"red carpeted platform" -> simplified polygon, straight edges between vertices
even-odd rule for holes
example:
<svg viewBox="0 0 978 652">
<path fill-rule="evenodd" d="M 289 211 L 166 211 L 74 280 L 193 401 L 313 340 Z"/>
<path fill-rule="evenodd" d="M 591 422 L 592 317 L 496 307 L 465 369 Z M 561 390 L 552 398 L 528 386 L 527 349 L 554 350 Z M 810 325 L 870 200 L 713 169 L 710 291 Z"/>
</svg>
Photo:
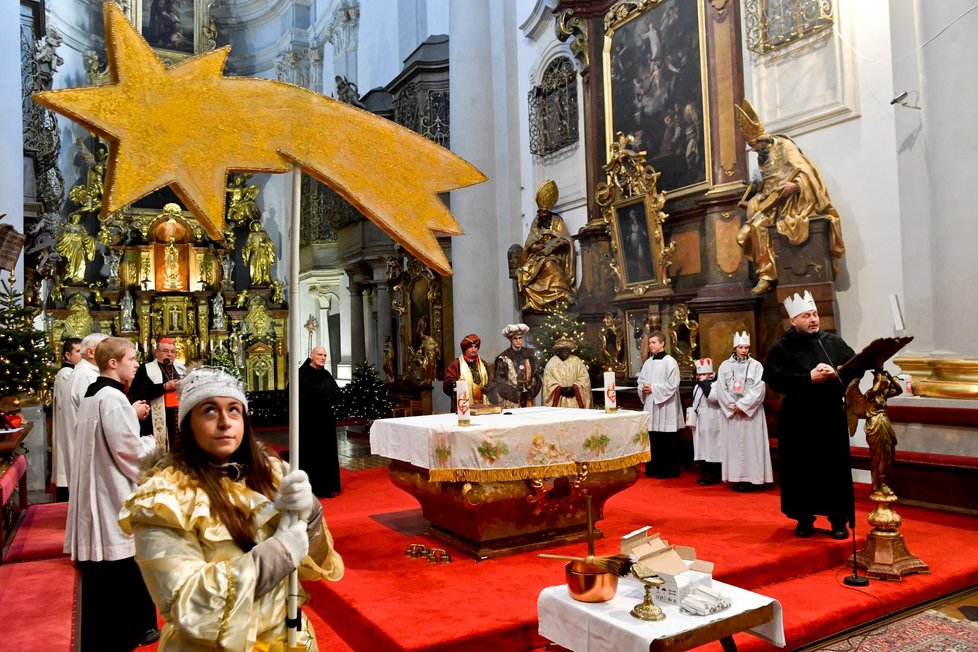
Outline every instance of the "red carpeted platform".
<svg viewBox="0 0 978 652">
<path fill-rule="evenodd" d="M 898 505 L 909 550 L 930 564 L 932 574 L 908 576 L 903 582 L 873 582 L 865 589 L 852 589 L 841 584 L 852 542 L 830 540 L 826 522 L 810 540 L 793 536 L 793 523 L 780 515 L 778 489 L 742 495 L 722 486 L 696 486 L 694 473 L 675 480 L 641 479 L 637 485 L 610 499 L 599 527 L 608 537 L 597 542 L 597 554 L 616 553 L 619 536 L 648 524 L 671 542 L 695 546 L 700 557 L 714 562 L 716 578 L 777 598 L 783 606 L 789 649 L 935 597 L 978 584 L 978 519 Z M 343 473 L 344 493 L 323 503 L 336 544 L 348 567 L 342 582 L 309 584 L 313 609 L 355 650 L 530 650 L 546 643 L 537 635 L 536 600 L 541 588 L 562 583 L 562 562 L 539 559 L 535 552 L 479 562 L 456 554 L 454 563 L 436 565 L 403 556 L 409 543 L 441 544 L 420 534 L 425 526 L 416 501 L 390 484 L 384 469 Z M 776 649 L 748 635 L 737 639 L 743 650 Z M 547 553 L 584 555 L 584 544 L 555 546 Z M 861 520 L 872 507 L 863 494 L 857 507 Z"/>
<path fill-rule="evenodd" d="M 72 610 L 75 576 L 75 569 L 67 557 L 61 558 L 0 565 L 0 616 L 2 620 L 2 637 L 0 641 L 0 650 L 26 650 L 67 651 L 71 649 L 72 626 Z"/>
<path fill-rule="evenodd" d="M 54 558 L 64 556 L 64 540 L 68 502 L 37 504 L 29 506 L 4 556 L 4 564 Z"/>
</svg>

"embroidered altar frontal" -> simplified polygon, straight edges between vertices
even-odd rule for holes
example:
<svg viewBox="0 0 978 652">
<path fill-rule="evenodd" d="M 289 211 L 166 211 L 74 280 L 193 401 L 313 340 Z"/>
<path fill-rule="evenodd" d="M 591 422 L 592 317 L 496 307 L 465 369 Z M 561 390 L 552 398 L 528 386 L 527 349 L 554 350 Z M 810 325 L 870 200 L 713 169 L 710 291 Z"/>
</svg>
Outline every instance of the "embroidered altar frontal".
<svg viewBox="0 0 978 652">
<path fill-rule="evenodd" d="M 649 461 L 648 413 L 635 411 L 608 412 L 566 408 L 534 407 L 511 410 L 507 413 L 472 417 L 470 426 L 458 426 L 456 414 L 446 414 L 378 420 L 370 427 L 371 452 L 428 470 L 429 482 L 493 482 L 549 478 L 580 473 L 585 464 L 589 472 L 615 471 Z"/>
</svg>

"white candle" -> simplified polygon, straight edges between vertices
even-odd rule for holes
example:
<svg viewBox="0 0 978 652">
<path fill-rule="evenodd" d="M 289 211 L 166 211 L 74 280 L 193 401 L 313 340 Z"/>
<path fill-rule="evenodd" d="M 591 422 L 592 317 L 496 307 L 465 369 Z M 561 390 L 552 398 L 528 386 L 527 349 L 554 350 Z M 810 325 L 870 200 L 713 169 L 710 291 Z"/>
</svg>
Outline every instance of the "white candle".
<svg viewBox="0 0 978 652">
<path fill-rule="evenodd" d="M 616 395 L 615 372 L 607 371 L 603 373 L 604 383 L 605 412 L 614 412 L 617 408 Z"/>
<path fill-rule="evenodd" d="M 456 395 L 456 410 L 458 418 L 458 425 L 462 426 L 470 424 L 470 400 L 469 385 L 467 381 L 463 380 L 458 380 L 455 387 Z"/>
</svg>

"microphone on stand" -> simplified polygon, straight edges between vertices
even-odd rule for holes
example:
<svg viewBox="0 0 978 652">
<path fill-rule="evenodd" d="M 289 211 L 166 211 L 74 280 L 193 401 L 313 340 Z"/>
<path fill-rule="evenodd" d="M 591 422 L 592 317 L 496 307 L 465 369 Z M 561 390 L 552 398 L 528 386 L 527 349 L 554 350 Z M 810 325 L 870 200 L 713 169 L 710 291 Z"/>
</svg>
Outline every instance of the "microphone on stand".
<svg viewBox="0 0 978 652">
<path fill-rule="evenodd" d="M 843 580 L 846 585 L 860 587 L 868 586 L 870 579 L 866 576 L 858 576 L 856 535 L 855 500 L 855 496 L 853 492 L 852 512 L 853 516 L 852 523 L 852 562 L 853 574 L 850 576 L 847 575 Z M 837 368 L 819 339 L 818 343 L 829 363 L 833 368 Z M 842 398 L 843 418 L 846 418 L 845 397 Z M 845 382 L 837 374 L 836 378 L 845 389 Z"/>
<path fill-rule="evenodd" d="M 843 580 L 846 585 L 860 587 L 868 586 L 869 582 L 869 578 L 866 576 L 859 576 L 857 570 L 857 557 L 855 522 L 855 518 L 854 517 L 852 527 L 852 563 L 853 573 L 851 576 L 847 575 Z M 853 507 L 855 507 L 854 499 L 853 501 Z"/>
</svg>

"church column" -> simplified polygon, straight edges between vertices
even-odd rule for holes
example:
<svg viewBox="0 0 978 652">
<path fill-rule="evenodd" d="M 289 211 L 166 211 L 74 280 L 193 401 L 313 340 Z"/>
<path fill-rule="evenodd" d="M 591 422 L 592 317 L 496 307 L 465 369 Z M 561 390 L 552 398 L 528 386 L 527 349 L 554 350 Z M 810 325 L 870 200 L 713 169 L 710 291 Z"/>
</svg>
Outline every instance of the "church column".
<svg viewBox="0 0 978 652">
<path fill-rule="evenodd" d="M 449 41 L 451 149 L 480 169 L 490 181 L 451 193 L 451 209 L 465 231 L 465 236 L 452 239 L 454 335 L 476 332 L 482 334 L 490 351 L 501 345 L 491 335 L 518 317 L 506 261 L 506 251 L 512 243 L 522 242 L 519 165 L 519 102 L 526 100 L 517 98 L 516 32 L 518 21 L 511 0 L 499 2 L 472 2 L 468 0 L 451 0 Z"/>
<path fill-rule="evenodd" d="M 351 350 L 351 362 L 353 369 L 358 364 L 366 359 L 366 353 L 364 329 L 364 318 L 363 285 L 350 278 L 350 288 L 349 286 L 351 300 L 350 304 Z"/>
<path fill-rule="evenodd" d="M 378 325 L 377 330 L 377 349 L 375 357 L 375 362 L 378 369 L 383 369 L 384 353 L 384 349 L 387 338 L 391 338 L 393 342 L 391 322 L 392 324 L 392 318 L 389 288 L 385 280 L 378 283 L 376 287 L 377 291 L 376 300 Z"/>
<path fill-rule="evenodd" d="M 978 59 L 978 41 L 969 36 L 975 24 L 975 15 L 964 16 L 974 7 L 970 0 L 947 0 L 943 2 L 915 0 L 919 65 L 921 117 L 925 142 L 924 154 L 929 183 L 929 215 L 913 217 L 929 221 L 932 285 L 932 309 L 928 314 L 933 316 L 933 348 L 942 355 L 978 356 L 978 344 L 974 336 L 974 318 L 978 311 L 978 297 L 973 288 L 974 279 L 978 277 L 978 259 L 974 251 L 974 243 L 978 241 L 978 223 L 971 215 L 974 198 L 974 145 L 978 140 L 978 123 L 962 115 L 962 107 L 978 106 L 978 87 L 975 83 L 973 66 L 967 63 Z"/>
</svg>

